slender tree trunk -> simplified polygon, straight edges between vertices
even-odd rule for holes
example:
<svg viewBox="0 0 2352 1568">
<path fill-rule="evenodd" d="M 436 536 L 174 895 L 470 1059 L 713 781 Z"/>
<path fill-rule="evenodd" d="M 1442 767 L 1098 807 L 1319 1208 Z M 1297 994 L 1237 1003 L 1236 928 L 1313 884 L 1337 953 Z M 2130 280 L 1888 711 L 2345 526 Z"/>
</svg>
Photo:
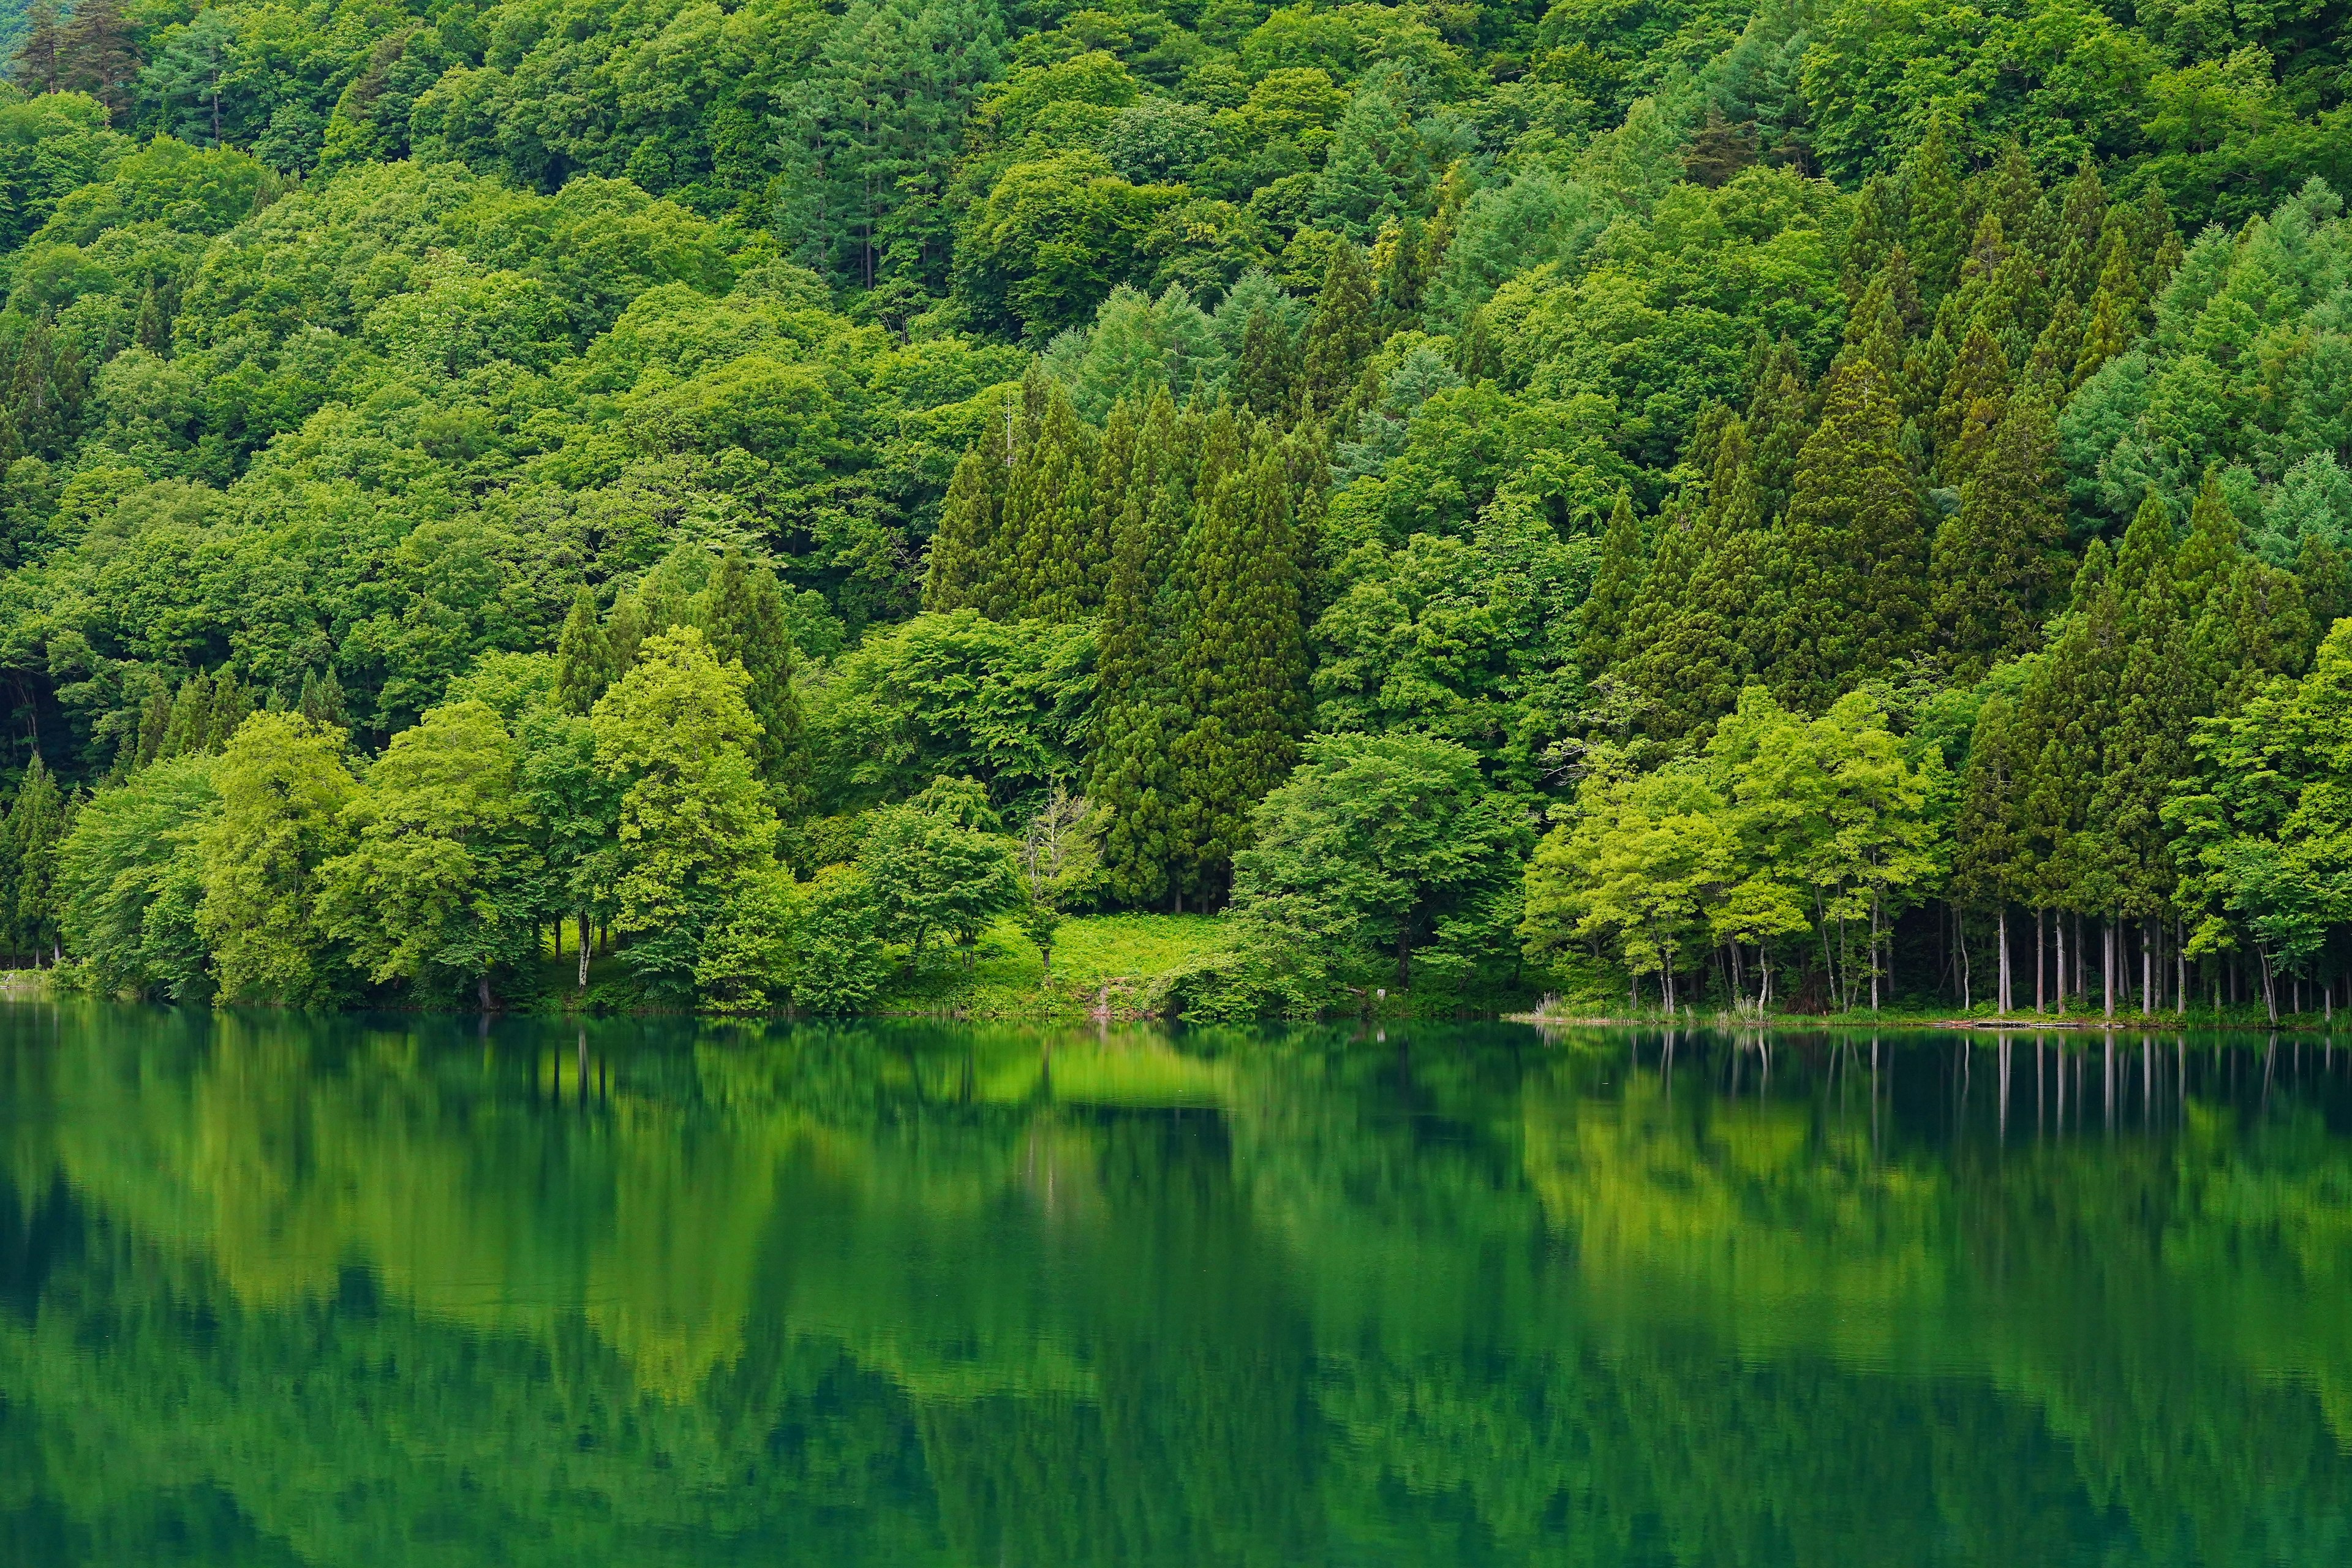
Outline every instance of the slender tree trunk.
<svg viewBox="0 0 2352 1568">
<path fill-rule="evenodd" d="M 2144 916 L 2140 925 L 2141 945 L 2141 985 L 2140 1012 L 2149 1015 L 2155 1011 L 2154 1000 L 2151 995 L 2155 973 L 2150 948 L 2150 939 L 2153 928 L 2149 920 Z"/>
<path fill-rule="evenodd" d="M 589 913 L 584 908 L 577 912 L 579 942 L 578 948 L 578 971 L 577 988 L 584 992 L 589 975 L 591 951 L 591 921 Z"/>
<path fill-rule="evenodd" d="M 2047 910 L 2036 909 L 2035 913 L 2035 944 L 2036 953 L 2035 974 L 2037 1016 L 2046 1013 L 2045 974 L 2047 937 Z"/>
<path fill-rule="evenodd" d="M 2117 961 L 2116 949 L 2117 928 L 2116 921 L 2110 918 L 2104 922 L 2102 994 L 2105 1016 L 2111 1020 L 2115 1017 Z"/>
<path fill-rule="evenodd" d="M 1997 1011 L 2005 1016 L 2011 1011 L 2011 954 L 2007 923 L 2007 907 L 2004 901 L 1999 906 L 1998 923 L 1998 938 L 2000 952 Z"/>
<path fill-rule="evenodd" d="M 2054 977 L 2057 1011 L 2063 1016 L 2066 1010 L 2067 995 L 2066 957 L 2067 952 L 2065 911 L 2060 910 L 2053 921 L 2055 945 Z"/>
</svg>

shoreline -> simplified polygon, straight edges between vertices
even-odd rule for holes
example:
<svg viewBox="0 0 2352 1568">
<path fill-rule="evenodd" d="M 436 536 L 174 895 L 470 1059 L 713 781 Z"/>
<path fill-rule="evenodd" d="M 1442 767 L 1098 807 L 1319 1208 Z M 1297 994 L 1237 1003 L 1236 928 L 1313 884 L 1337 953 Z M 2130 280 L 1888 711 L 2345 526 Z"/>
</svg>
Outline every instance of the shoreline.
<svg viewBox="0 0 2352 1568">
<path fill-rule="evenodd" d="M 1780 1015 L 1760 1019 L 1721 1013 L 1684 1016 L 1565 1016 L 1526 1012 L 1500 1014 L 1498 1020 L 1546 1029 L 1583 1027 L 1628 1028 L 1701 1028 L 1728 1031 L 1764 1030 L 1785 1033 L 1885 1030 L 1936 1030 L 1993 1033 L 2134 1034 L 2223 1032 L 2324 1036 L 2333 1033 L 2332 1019 L 2297 1014 L 2273 1022 L 2260 1018 L 2242 1020 L 2166 1015 L 2119 1015 L 2114 1018 L 2078 1016 L 1982 1017 L 1960 1016 L 1815 1016 Z"/>
</svg>

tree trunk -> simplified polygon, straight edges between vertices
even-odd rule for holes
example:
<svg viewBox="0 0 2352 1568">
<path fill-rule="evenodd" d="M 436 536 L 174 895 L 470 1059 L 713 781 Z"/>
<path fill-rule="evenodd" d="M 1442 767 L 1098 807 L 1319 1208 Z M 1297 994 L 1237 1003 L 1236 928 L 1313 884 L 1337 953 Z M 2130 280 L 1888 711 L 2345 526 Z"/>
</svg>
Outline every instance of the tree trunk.
<svg viewBox="0 0 2352 1568">
<path fill-rule="evenodd" d="M 2036 979 L 2036 1013 L 2041 1015 L 2046 1012 L 2045 970 L 2046 964 L 2046 910 L 2036 909 L 2035 913 Z"/>
<path fill-rule="evenodd" d="M 486 1013 L 491 1011 L 493 1007 L 492 994 L 489 982 L 486 971 L 478 977 L 478 1000 L 481 1010 Z"/>
<path fill-rule="evenodd" d="M 2005 901 L 1999 906 L 1998 923 L 1999 953 L 1997 1011 L 2005 1016 L 2011 1009 L 2011 952 L 2007 926 L 2007 908 Z"/>
<path fill-rule="evenodd" d="M 2117 961 L 2116 949 L 2117 923 L 2111 918 L 2104 922 L 2102 989 L 2105 1017 L 2111 1020 L 2115 1016 Z"/>
<path fill-rule="evenodd" d="M 577 911 L 578 939 L 578 971 L 577 988 L 584 992 L 588 981 L 591 953 L 591 921 L 589 913 L 584 908 Z"/>
</svg>

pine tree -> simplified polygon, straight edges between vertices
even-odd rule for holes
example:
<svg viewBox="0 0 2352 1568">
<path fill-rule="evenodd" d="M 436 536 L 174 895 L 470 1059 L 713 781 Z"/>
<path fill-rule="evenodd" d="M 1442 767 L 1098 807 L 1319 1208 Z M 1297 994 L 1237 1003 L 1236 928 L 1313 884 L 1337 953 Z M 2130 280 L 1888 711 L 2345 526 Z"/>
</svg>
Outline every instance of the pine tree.
<svg viewBox="0 0 2352 1568">
<path fill-rule="evenodd" d="M 1771 626 L 1767 539 L 1745 423 L 1733 419 L 1717 439 L 1706 512 L 1692 532 L 1696 567 L 1672 588 L 1673 608 L 1659 634 L 1626 672 L 1627 682 L 1643 695 L 1645 727 L 1663 739 L 1678 739 L 1703 731 L 1733 708 L 1756 670 L 1756 646 Z"/>
<path fill-rule="evenodd" d="M 48 93 L 58 91 L 64 68 L 62 26 L 59 9 L 54 0 L 35 0 L 24 9 L 26 31 L 10 65 L 11 80 L 27 92 Z"/>
<path fill-rule="evenodd" d="M 131 26 L 117 0 L 78 0 L 59 43 L 58 85 L 68 90 L 87 92 L 118 117 L 127 109 L 141 64 Z"/>
<path fill-rule="evenodd" d="M 662 628 L 652 626 L 639 595 L 633 593 L 618 594 L 605 620 L 605 637 L 610 654 L 611 681 L 615 682 L 635 664 L 639 648 L 646 639 Z"/>
<path fill-rule="evenodd" d="M 173 702 L 169 694 L 162 690 L 151 690 L 142 701 L 135 740 L 134 769 L 146 767 L 165 754 L 164 747 L 173 711 Z"/>
<path fill-rule="evenodd" d="M 1819 708 L 1861 676 L 1876 673 L 1920 650 L 1925 631 L 1927 546 L 1912 474 L 1898 448 L 1899 423 L 1886 378 L 1867 356 L 1854 356 L 1833 369 L 1825 388 L 1821 421 L 1801 453 L 1775 574 L 1780 600 L 1770 683 L 1790 705 Z"/>
<path fill-rule="evenodd" d="M 1881 173 L 1867 176 L 1857 197 L 1853 220 L 1848 230 L 1842 262 L 1842 286 L 1849 301 L 1858 300 L 1869 283 L 1885 266 L 1891 252 L 1901 247 L 1906 227 L 1902 214 L 1902 196 L 1893 182 Z"/>
<path fill-rule="evenodd" d="M 11 946 L 17 952 L 56 958 L 58 940 L 56 876 L 58 848 L 68 827 L 68 805 L 39 752 L 36 751 L 8 812 L 5 827 L 13 897 L 10 910 Z"/>
<path fill-rule="evenodd" d="M 2063 472 L 2057 459 L 2055 425 L 2047 405 L 2033 395 L 2013 397 L 1982 461 L 1965 486 L 1958 513 L 1942 522 L 1935 536 L 1930 562 L 1930 587 L 1940 649 L 1956 681 L 1973 682 L 1997 659 L 2032 647 L 2048 574 L 2048 554 L 2060 540 L 2063 521 Z"/>
<path fill-rule="evenodd" d="M 1959 163 L 1953 144 L 1954 130 L 1948 114 L 1937 112 L 1927 134 L 1906 165 L 1907 223 L 1905 241 L 1923 300 L 1932 310 L 1957 285 L 1969 235 L 1963 211 Z"/>
<path fill-rule="evenodd" d="M 987 581 L 993 565 L 1006 485 L 1007 458 L 1012 405 L 1009 401 L 1004 411 L 1008 438 L 1001 443 L 991 429 L 961 458 L 942 503 L 940 520 L 929 547 L 922 599 L 924 609 L 938 612 L 980 605 L 988 594 Z"/>
<path fill-rule="evenodd" d="M 739 663 L 751 679 L 743 696 L 762 733 L 751 750 L 754 764 L 780 820 L 790 824 L 806 816 L 811 806 L 814 773 L 793 679 L 796 658 L 781 585 L 769 565 L 750 562 L 739 549 L 724 552 L 703 596 L 700 621 L 709 645 L 719 660 Z"/>
<path fill-rule="evenodd" d="M 996 552 L 1003 569 L 994 575 L 980 607 L 993 619 L 1076 620 L 1094 602 L 1104 548 L 1095 535 L 1092 490 L 1096 463 L 1095 437 L 1058 384 L 1047 382 L 1041 390 L 1033 437 L 1019 448 L 1010 471 Z"/>
<path fill-rule="evenodd" d="M 1212 898 L 1223 890 L 1232 854 L 1245 842 L 1247 814 L 1290 768 L 1307 716 L 1307 659 L 1299 574 L 1293 548 L 1290 503 L 1278 451 L 1270 441 L 1254 440 L 1228 405 L 1213 415 L 1204 444 L 1184 569 L 1191 591 L 1191 616 L 1179 674 L 1192 725 L 1172 751 L 1181 802 L 1179 819 L 1186 884 Z"/>
<path fill-rule="evenodd" d="M 1381 341 L 1371 277 L 1357 247 L 1344 243 L 1335 247 L 1307 334 L 1302 374 L 1314 409 L 1319 416 L 1335 410 L 1352 390 L 1361 368 Z"/>
<path fill-rule="evenodd" d="M 307 672 L 298 696 L 295 710 L 316 725 L 348 729 L 349 725 L 344 689 L 331 664 L 323 668 Z"/>
<path fill-rule="evenodd" d="M 1642 595 L 1646 574 L 1646 553 L 1629 490 L 1621 489 L 1601 538 L 1600 557 L 1592 584 L 1577 614 L 1577 662 L 1587 684 L 1601 679 L 1617 660 L 1633 605 Z"/>
<path fill-rule="evenodd" d="M 35 324 L 21 341 L 6 395 L 14 429 L 25 453 L 57 460 L 69 455 L 78 437 L 86 380 L 79 353 L 70 343 L 60 343 L 47 324 Z"/>
<path fill-rule="evenodd" d="M 1793 344 L 1785 336 L 1779 340 L 1751 381 L 1754 388 L 1747 412 L 1749 441 L 1753 451 L 1752 468 L 1759 513 L 1768 522 L 1784 513 L 1799 453 L 1812 426 L 1813 407 L 1801 361 Z"/>
<path fill-rule="evenodd" d="M 1252 312 L 1244 328 L 1241 357 L 1234 372 L 1234 395 L 1244 408 L 1264 418 L 1284 420 L 1297 412 L 1299 373 L 1297 347 L 1290 332 L 1274 313 L 1260 309 Z"/>
<path fill-rule="evenodd" d="M 619 674 L 619 664 L 607 634 L 601 622 L 593 592 L 583 584 L 575 594 L 574 602 L 559 634 L 556 650 L 556 686 L 559 701 L 570 712 L 585 716 Z"/>
<path fill-rule="evenodd" d="M 1187 721 L 1168 650 L 1180 646 L 1187 596 L 1178 571 L 1190 501 L 1190 442 L 1199 420 L 1180 418 L 1167 392 L 1158 392 L 1143 415 L 1123 496 L 1105 593 L 1097 660 L 1100 696 L 1088 793 L 1095 810 L 1099 864 L 1112 898 L 1135 907 L 1157 904 L 1178 889 L 1178 784 L 1170 751 Z"/>
<path fill-rule="evenodd" d="M 2081 357 L 2084 321 L 2081 310 L 2071 295 L 2062 291 L 2027 360 L 2021 382 L 2047 399 L 2060 400 L 2074 386 L 2074 370 Z"/>
<path fill-rule="evenodd" d="M 184 679 L 173 700 L 160 752 L 165 757 L 199 753 L 207 749 L 207 731 L 211 719 L 213 698 L 212 682 L 200 669 Z"/>
<path fill-rule="evenodd" d="M 2095 288 L 2101 258 L 2100 243 L 2108 206 L 2107 196 L 2095 162 L 2086 157 L 2064 192 L 2060 226 L 2058 263 L 2053 278 L 2053 288 L 2061 296 L 2072 299 L 2078 307 L 2086 307 Z"/>
<path fill-rule="evenodd" d="M 140 347 L 160 358 L 171 358 L 171 317 L 164 306 L 162 292 L 152 279 L 143 291 L 133 333 L 134 341 Z"/>
<path fill-rule="evenodd" d="M 254 712 L 257 705 L 251 691 L 237 681 L 230 670 L 224 668 L 215 681 L 212 703 L 206 721 L 204 750 L 212 752 L 223 752 L 247 718 Z"/>
<path fill-rule="evenodd" d="M 1934 427 L 1936 469 L 1945 483 L 1964 487 L 2000 421 L 2011 391 L 2011 365 L 2000 343 L 1981 327 L 1971 327 L 1945 383 L 1937 405 Z"/>
</svg>

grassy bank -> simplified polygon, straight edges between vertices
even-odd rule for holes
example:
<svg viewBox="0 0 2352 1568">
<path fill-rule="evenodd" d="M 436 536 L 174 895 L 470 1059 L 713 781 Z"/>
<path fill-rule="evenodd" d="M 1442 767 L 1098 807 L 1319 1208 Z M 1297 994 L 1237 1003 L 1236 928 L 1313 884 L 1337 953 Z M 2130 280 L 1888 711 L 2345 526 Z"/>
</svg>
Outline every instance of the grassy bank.
<svg viewBox="0 0 2352 1568">
<path fill-rule="evenodd" d="M 937 952 L 902 969 L 894 984 L 877 998 L 873 1010 L 887 1013 L 950 1014 L 969 1017 L 1078 1016 L 1101 1009 L 1118 1017 L 1150 1016 L 1163 1010 L 1171 984 L 1192 966 L 1223 950 L 1225 938 L 1222 922 L 1208 915 L 1129 915 L 1075 917 L 1063 923 L 1055 942 L 1050 980 L 1038 950 L 1009 919 L 984 932 L 969 954 Z"/>
</svg>

